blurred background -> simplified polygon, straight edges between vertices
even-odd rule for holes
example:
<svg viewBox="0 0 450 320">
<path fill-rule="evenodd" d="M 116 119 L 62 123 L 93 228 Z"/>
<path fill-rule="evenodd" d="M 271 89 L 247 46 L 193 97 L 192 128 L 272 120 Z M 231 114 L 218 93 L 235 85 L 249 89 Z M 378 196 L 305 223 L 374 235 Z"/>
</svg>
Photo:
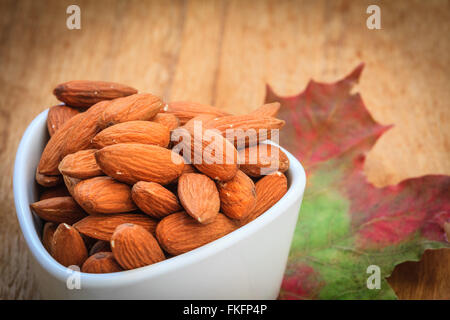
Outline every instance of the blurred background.
<svg viewBox="0 0 450 320">
<path fill-rule="evenodd" d="M 0 0 L 0 243 L 0 299 L 37 298 L 30 272 L 30 259 L 15 216 L 12 189 L 12 173 L 15 154 L 20 138 L 29 122 L 40 112 L 57 103 L 52 91 L 57 84 L 74 79 L 115 81 L 162 96 L 166 101 L 190 100 L 211 104 L 237 114 L 248 112 L 264 102 L 266 84 L 270 84 L 278 95 L 293 95 L 303 90 L 311 78 L 318 81 L 333 82 L 343 77 L 362 61 L 366 66 L 357 88 L 374 119 L 383 124 L 395 124 L 394 128 L 382 136 L 368 156 L 365 169 L 369 180 L 377 186 L 393 184 L 406 178 L 429 174 L 450 174 L 450 3 L 443 0 L 414 1 L 410 0 L 384 1 L 262 1 L 241 0 L 231 1 L 160 1 Z M 426 253 L 420 263 L 408 262 L 398 266 L 389 281 L 400 298 L 450 298 L 450 252 L 442 250 Z M 377 4 L 381 10 L 381 30 L 371 30 L 366 27 L 367 6 Z M 66 8 L 73 3 L 81 8 L 81 29 L 68 30 Z"/>
</svg>

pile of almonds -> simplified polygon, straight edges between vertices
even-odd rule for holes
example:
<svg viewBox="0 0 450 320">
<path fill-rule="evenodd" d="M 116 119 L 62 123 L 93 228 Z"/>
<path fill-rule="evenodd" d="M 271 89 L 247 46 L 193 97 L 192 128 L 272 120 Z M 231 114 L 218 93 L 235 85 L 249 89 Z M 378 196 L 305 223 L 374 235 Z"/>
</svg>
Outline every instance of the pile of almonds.
<svg viewBox="0 0 450 320">
<path fill-rule="evenodd" d="M 55 87 L 54 94 L 63 103 L 50 108 L 47 121 L 50 138 L 43 152 L 36 171 L 36 181 L 41 187 L 40 200 L 30 205 L 32 210 L 45 221 L 42 238 L 43 245 L 58 262 L 65 266 L 78 265 L 84 273 L 108 273 L 143 267 L 192 250 L 215 240 L 254 220 L 281 199 L 287 190 L 287 179 L 283 173 L 289 168 L 288 158 L 278 147 L 263 142 L 269 138 L 271 130 L 280 129 L 285 122 L 276 118 L 279 103 L 266 104 L 247 115 L 231 115 L 211 106 L 189 102 L 164 103 L 160 98 L 148 93 L 139 93 L 133 88 L 116 83 L 93 81 L 71 81 Z M 181 128 L 188 135 L 191 144 L 175 135 Z M 259 133 L 254 140 L 241 133 L 252 129 Z M 239 130 L 231 139 L 226 133 L 230 128 Z M 197 122 L 203 127 L 199 135 L 193 132 Z M 223 147 L 224 152 L 219 152 L 210 146 Z M 193 161 L 197 155 L 204 157 L 201 162 Z M 175 152 L 176 147 L 183 150 L 180 154 Z M 262 147 L 267 151 L 263 154 L 259 152 Z"/>
</svg>

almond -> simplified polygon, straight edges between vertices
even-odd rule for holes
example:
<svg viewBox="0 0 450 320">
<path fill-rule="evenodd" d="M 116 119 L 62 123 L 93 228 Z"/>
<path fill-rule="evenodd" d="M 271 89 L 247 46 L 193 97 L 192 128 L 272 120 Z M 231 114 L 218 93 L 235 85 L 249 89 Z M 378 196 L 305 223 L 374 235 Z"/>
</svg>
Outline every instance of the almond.
<svg viewBox="0 0 450 320">
<path fill-rule="evenodd" d="M 177 128 L 180 124 L 179 120 L 175 115 L 167 113 L 158 113 L 152 120 L 152 121 L 160 124 L 165 126 L 171 131 Z"/>
<path fill-rule="evenodd" d="M 164 112 L 174 114 L 179 120 L 181 125 L 183 125 L 191 119 L 199 115 L 206 114 L 216 117 L 224 116 L 229 114 L 215 107 L 208 105 L 194 102 L 180 101 L 175 102 L 171 102 L 164 108 Z"/>
<path fill-rule="evenodd" d="M 42 242 L 45 249 L 51 254 L 52 250 L 52 244 L 54 232 L 55 232 L 58 226 L 58 224 L 52 222 L 48 222 L 44 225 L 42 237 Z"/>
<path fill-rule="evenodd" d="M 275 102 L 271 103 L 265 104 L 256 109 L 251 112 L 249 113 L 260 117 L 276 117 L 280 108 L 280 103 L 278 102 Z"/>
<path fill-rule="evenodd" d="M 150 232 L 154 234 L 158 222 L 145 214 L 131 213 L 126 213 L 122 214 L 99 215 L 95 216 L 88 216 L 74 224 L 74 227 L 81 233 L 93 238 L 106 241 L 110 240 L 113 233 L 117 226 L 126 223 L 132 223 L 143 227 Z"/>
<path fill-rule="evenodd" d="M 51 187 L 59 185 L 62 181 L 62 177 L 59 175 L 45 175 L 40 173 L 36 170 L 35 178 L 37 183 L 42 186 L 47 187 Z"/>
<path fill-rule="evenodd" d="M 77 80 L 75 81 L 71 81 L 58 85 L 53 92 L 57 99 L 69 105 L 74 107 L 87 108 L 103 100 L 109 100 L 127 96 L 137 93 L 137 90 L 131 87 L 116 83 L 111 82 L 97 81 Z"/>
<path fill-rule="evenodd" d="M 248 115 L 226 116 L 210 120 L 205 123 L 204 124 L 205 129 L 216 129 L 218 131 L 238 148 L 256 144 L 260 142 L 271 138 L 272 130 L 279 130 L 284 126 L 285 122 L 282 120 L 271 117 L 261 117 L 257 115 L 247 114 Z"/>
<path fill-rule="evenodd" d="M 99 252 L 92 255 L 84 262 L 82 266 L 81 271 L 87 273 L 110 273 L 123 271 L 123 270 L 114 258 L 112 252 Z"/>
<path fill-rule="evenodd" d="M 236 148 L 227 140 L 217 133 L 212 130 L 204 130 L 197 132 L 199 130 L 189 131 L 183 128 L 179 128 L 174 131 L 175 136 L 182 138 L 180 143 L 173 149 L 175 152 L 182 151 L 184 157 L 188 162 L 193 164 L 196 169 L 215 180 L 226 181 L 234 177 L 238 169 L 238 154 Z"/>
<path fill-rule="evenodd" d="M 249 216 L 239 222 L 240 226 L 248 223 L 255 219 L 265 212 L 278 202 L 287 192 L 287 178 L 282 172 L 276 172 L 272 174 L 265 176 L 255 183 L 256 197 L 256 203 L 255 207 Z"/>
<path fill-rule="evenodd" d="M 41 194 L 39 200 L 43 200 L 56 197 L 61 197 L 70 196 L 70 194 L 64 184 L 56 187 L 48 188 L 44 189 Z"/>
<path fill-rule="evenodd" d="M 288 170 L 289 166 L 289 160 L 284 152 L 276 146 L 268 144 L 260 144 L 258 145 L 239 150 L 240 168 L 243 172 L 252 177 L 259 177 L 262 175 L 267 175 L 276 171 L 284 172 Z"/>
<path fill-rule="evenodd" d="M 108 241 L 98 240 L 93 244 L 93 245 L 89 251 L 89 256 L 91 256 L 99 252 L 111 252 L 110 244 Z"/>
<path fill-rule="evenodd" d="M 117 227 L 112 236 L 111 241 L 111 248 L 115 258 L 120 265 L 125 269 L 133 269 L 153 264 L 166 259 L 158 243 L 152 234 L 139 225 L 126 223 Z"/>
<path fill-rule="evenodd" d="M 71 128 L 72 128 L 84 117 L 84 113 L 81 113 L 67 120 L 60 129 L 53 134 L 47 144 L 42 153 L 40 161 L 38 165 L 38 172 L 44 175 L 59 175 L 58 165 L 62 158 L 62 152 L 66 141 L 65 139 Z"/>
<path fill-rule="evenodd" d="M 96 152 L 96 160 L 103 172 L 117 180 L 131 184 L 141 181 L 155 182 L 163 185 L 169 183 L 179 177 L 183 171 L 184 161 L 182 157 L 174 153 L 170 150 L 157 146 L 140 144 L 115 144 L 104 148 Z"/>
<path fill-rule="evenodd" d="M 167 147 L 170 140 L 170 130 L 165 126 L 156 122 L 146 121 L 130 121 L 111 126 L 103 130 L 92 139 L 93 146 L 99 149 L 111 145 L 121 143 L 135 143 L 155 145 L 163 147 Z"/>
<path fill-rule="evenodd" d="M 97 150 L 95 149 L 88 149 L 86 150 L 82 150 L 72 154 L 65 156 L 59 165 L 59 171 L 64 175 L 75 178 L 81 179 L 85 179 L 94 177 L 102 175 L 103 173 L 100 168 L 97 164 L 94 155 Z"/>
<path fill-rule="evenodd" d="M 132 191 L 132 198 L 135 203 L 142 211 L 155 218 L 159 219 L 164 217 L 171 213 L 173 213 L 181 210 L 181 207 L 176 196 L 173 193 L 157 183 L 140 181 L 133 186 Z"/>
<path fill-rule="evenodd" d="M 214 182 L 205 175 L 197 173 L 188 173 L 183 175 L 179 178 L 178 185 L 178 196 L 182 205 L 188 214 L 200 223 L 207 224 L 213 222 L 220 210 L 220 202 L 218 190 Z"/>
<path fill-rule="evenodd" d="M 148 93 L 143 93 L 141 94 L 136 94 L 123 98 L 113 100 L 109 106 L 104 111 L 101 117 L 100 123 L 102 127 L 105 127 L 123 122 L 138 120 L 151 120 L 161 109 L 165 104 L 160 98 Z"/>
<path fill-rule="evenodd" d="M 74 194 L 74 189 L 77 184 L 81 181 L 83 180 L 75 178 L 74 178 L 67 176 L 63 175 L 63 179 L 66 187 L 69 193 L 73 198 Z"/>
<path fill-rule="evenodd" d="M 71 154 L 81 150 L 88 149 L 92 149 L 91 141 L 102 128 L 100 125 L 100 118 L 104 111 L 109 105 L 112 101 L 101 101 L 90 108 L 86 112 L 82 113 L 83 116 L 80 121 L 73 126 L 69 131 L 64 141 L 64 145 L 61 154 L 61 158 L 69 154 Z"/>
<path fill-rule="evenodd" d="M 74 200 L 72 197 L 56 197 L 39 201 L 31 204 L 30 207 L 38 216 L 44 220 L 59 223 L 65 223 L 72 224 L 86 217 L 86 214 Z"/>
<path fill-rule="evenodd" d="M 61 223 L 57 228 L 53 236 L 52 246 L 52 255 L 56 261 L 63 265 L 67 267 L 73 265 L 82 266 L 83 262 L 87 259 L 88 255 L 84 242 L 81 236 L 76 229 L 65 223 Z"/>
<path fill-rule="evenodd" d="M 135 210 L 136 207 L 131 197 L 131 190 L 129 186 L 114 180 L 110 177 L 97 177 L 84 180 L 77 184 L 74 189 L 74 197 L 78 204 L 88 212 L 92 214 L 129 212 Z"/>
<path fill-rule="evenodd" d="M 158 225 L 156 231 L 156 235 L 159 242 L 165 251 L 172 255 L 178 255 L 195 249 L 222 237 L 236 229 L 235 223 L 224 215 L 222 214 L 218 214 L 213 222 L 206 224 L 200 224 L 185 212 L 179 212 L 170 215 L 161 220 Z"/>
<path fill-rule="evenodd" d="M 67 121 L 71 118 L 79 113 L 78 109 L 73 108 L 63 105 L 57 105 L 50 108 L 48 112 L 47 121 L 47 126 L 50 137 Z"/>
<path fill-rule="evenodd" d="M 238 171 L 234 178 L 225 182 L 218 182 L 217 187 L 220 198 L 221 211 L 230 218 L 240 220 L 248 216 L 254 208 L 256 203 L 256 199 L 255 186 L 253 182 L 246 174 L 239 170 Z"/>
</svg>

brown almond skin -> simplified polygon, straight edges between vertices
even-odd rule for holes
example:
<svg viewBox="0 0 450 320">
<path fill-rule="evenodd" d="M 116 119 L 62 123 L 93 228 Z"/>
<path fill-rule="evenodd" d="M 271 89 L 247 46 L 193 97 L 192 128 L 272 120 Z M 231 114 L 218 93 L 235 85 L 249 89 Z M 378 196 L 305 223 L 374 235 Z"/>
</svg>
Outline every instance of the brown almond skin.
<svg viewBox="0 0 450 320">
<path fill-rule="evenodd" d="M 84 242 L 81 236 L 76 229 L 69 225 L 65 223 L 61 223 L 57 228 L 53 236 L 52 247 L 52 255 L 56 261 L 63 265 L 67 267 L 73 265 L 81 266 L 88 257 L 88 253 Z"/>
<path fill-rule="evenodd" d="M 116 214 L 104 215 L 88 216 L 74 224 L 74 227 L 81 233 L 93 238 L 106 241 L 110 241 L 112 235 L 117 226 L 124 223 L 133 223 L 141 226 L 153 234 L 155 233 L 156 228 L 158 221 L 145 214 L 133 213 L 125 213 L 123 214 Z"/>
<path fill-rule="evenodd" d="M 74 195 L 74 189 L 77 184 L 83 180 L 75 178 L 63 175 L 63 180 L 67 189 L 69 193 L 73 198 Z"/>
<path fill-rule="evenodd" d="M 278 170 L 283 173 L 289 169 L 289 160 L 285 153 L 281 149 L 276 146 L 268 144 L 258 144 L 258 145 L 246 148 L 239 151 L 240 169 L 250 177 L 261 177 L 261 175 L 267 175 Z"/>
<path fill-rule="evenodd" d="M 69 197 L 59 197 L 51 198 L 39 201 L 31 204 L 30 207 L 39 217 L 46 221 L 58 223 L 63 223 L 72 224 L 86 217 L 86 213 L 82 209 L 74 200 L 73 198 L 68 196 Z"/>
<path fill-rule="evenodd" d="M 131 95 L 137 93 L 137 90 L 131 87 L 119 83 L 99 81 L 78 80 L 62 83 L 56 87 L 53 92 L 57 99 L 73 107 L 87 108 L 103 100 L 109 100 Z"/>
<path fill-rule="evenodd" d="M 103 175 L 103 173 L 98 165 L 97 165 L 95 157 L 95 153 L 98 149 L 89 149 L 85 150 L 82 150 L 72 154 L 65 156 L 60 163 L 58 168 L 60 172 L 64 175 L 75 178 L 80 179 L 85 179 Z"/>
<path fill-rule="evenodd" d="M 178 118 L 173 114 L 165 113 L 159 113 L 151 120 L 154 122 L 158 123 L 167 127 L 170 132 L 180 126 L 180 122 Z"/>
<path fill-rule="evenodd" d="M 276 117 L 279 111 L 280 107 L 281 106 L 279 102 L 274 102 L 272 103 L 265 104 L 250 112 L 249 114 L 255 115 L 261 117 Z"/>
<path fill-rule="evenodd" d="M 161 261 L 165 259 L 165 256 L 158 243 L 152 234 L 140 226 L 134 224 L 126 223 L 117 227 L 112 236 L 111 241 L 111 248 L 117 262 L 125 269 L 129 270 L 153 264 Z"/>
<path fill-rule="evenodd" d="M 116 99 L 106 108 L 102 114 L 100 124 L 104 128 L 116 124 L 129 121 L 140 120 L 150 120 L 164 107 L 165 103 L 158 97 L 148 93 L 143 93 L 139 94 L 134 94 L 127 97 Z"/>
<path fill-rule="evenodd" d="M 217 133 L 211 130 L 204 130 L 202 134 L 198 134 L 192 130 L 187 130 L 184 128 L 179 128 L 174 131 L 175 135 L 180 135 L 181 142 L 174 148 L 174 151 L 181 150 L 187 162 L 193 164 L 197 170 L 208 176 L 214 180 L 225 181 L 232 179 L 235 175 L 238 169 L 238 153 L 234 145 Z M 185 150 L 190 150 L 190 156 Z M 216 156 L 216 149 L 219 153 Z"/>
<path fill-rule="evenodd" d="M 65 185 L 62 185 L 58 186 L 49 188 L 45 188 L 42 192 L 40 196 L 39 200 L 43 200 L 56 197 L 61 197 L 70 196 L 70 194 Z"/>
<path fill-rule="evenodd" d="M 96 152 L 96 160 L 103 172 L 119 181 L 131 184 L 141 181 L 155 182 L 164 185 L 173 181 L 181 175 L 184 165 L 184 161 L 182 157 L 167 149 L 158 146 L 141 144 L 122 144 L 108 146 Z"/>
<path fill-rule="evenodd" d="M 275 173 L 265 176 L 255 183 L 256 197 L 256 203 L 255 207 L 251 213 L 244 219 L 238 222 L 240 226 L 244 225 L 252 221 L 258 217 L 269 209 L 274 205 L 286 194 L 287 190 L 287 178 L 283 173 L 279 172 L 275 172 Z"/>
<path fill-rule="evenodd" d="M 61 159 L 68 154 L 72 154 L 78 151 L 86 149 L 93 149 L 91 142 L 94 137 L 102 130 L 100 123 L 101 116 L 106 108 L 113 102 L 107 100 L 97 103 L 87 110 L 86 112 L 82 113 L 83 116 L 81 120 L 71 128 L 65 138 L 64 145 L 62 149 Z"/>
<path fill-rule="evenodd" d="M 224 116 L 229 114 L 219 109 L 209 105 L 194 102 L 182 101 L 178 101 L 174 102 L 171 102 L 164 108 L 164 112 L 168 113 L 173 114 L 179 119 L 181 125 L 183 125 L 191 119 L 199 115 L 204 114 L 208 114 L 217 117 Z"/>
<path fill-rule="evenodd" d="M 42 186 L 47 187 L 53 187 L 58 185 L 62 183 L 62 177 L 59 175 L 52 175 L 50 176 L 42 174 L 37 171 L 36 170 L 35 178 L 37 183 Z"/>
<path fill-rule="evenodd" d="M 58 223 L 48 222 L 44 225 L 42 237 L 42 242 L 44 247 L 50 255 L 52 252 L 52 242 L 54 233 L 58 227 Z"/>
<path fill-rule="evenodd" d="M 109 241 L 97 240 L 92 246 L 89 251 L 89 256 L 91 256 L 99 252 L 111 252 L 111 249 Z"/>
<path fill-rule="evenodd" d="M 263 117 L 251 114 L 246 115 L 230 116 L 225 116 L 207 121 L 204 125 L 205 129 L 214 129 L 218 131 L 238 148 L 246 147 L 252 145 L 253 145 L 271 138 L 271 130 L 280 130 L 284 125 L 286 121 L 271 117 Z M 235 130 L 231 132 L 236 134 L 236 136 L 227 137 L 227 130 Z M 256 130 L 249 136 L 248 134 L 252 132 L 249 130 Z M 244 133 L 240 133 L 236 130 L 242 130 Z"/>
<path fill-rule="evenodd" d="M 171 255 L 178 255 L 195 249 L 222 237 L 236 229 L 236 225 L 233 221 L 222 214 L 217 215 L 216 219 L 209 224 L 200 224 L 185 212 L 179 212 L 170 215 L 161 220 L 158 225 L 156 231 L 156 236 L 162 248 Z"/>
<path fill-rule="evenodd" d="M 92 140 L 92 145 L 96 148 L 100 149 L 107 146 L 120 143 L 137 143 L 155 145 L 163 147 L 167 147 L 170 140 L 170 130 L 165 126 L 156 122 L 146 121 L 127 121 L 129 122 L 120 123 L 107 128 L 98 133 Z"/>
<path fill-rule="evenodd" d="M 124 271 L 114 258 L 113 252 L 99 252 L 90 256 L 83 264 L 80 271 L 87 273 L 110 273 Z"/>
<path fill-rule="evenodd" d="M 128 212 L 134 211 L 136 208 L 131 196 L 131 188 L 127 185 L 114 180 L 110 177 L 96 177 L 91 179 L 83 180 L 77 184 L 74 189 L 74 197 L 78 204 L 88 212 L 92 214 L 104 214 Z"/>
<path fill-rule="evenodd" d="M 218 190 L 213 180 L 203 174 L 195 173 L 183 174 L 179 179 L 178 184 L 178 195 L 181 204 L 188 214 L 200 223 L 205 224 L 211 223 L 219 213 L 220 207 L 220 202 Z"/>
<path fill-rule="evenodd" d="M 43 151 L 40 161 L 38 165 L 38 173 L 45 175 L 59 175 L 58 165 L 62 158 L 62 154 L 66 141 L 66 136 L 77 123 L 84 117 L 84 113 L 81 113 L 67 120 L 60 129 L 56 132 L 51 137 Z"/>
<path fill-rule="evenodd" d="M 48 112 L 47 121 L 47 126 L 50 137 L 67 121 L 75 115 L 79 114 L 79 110 L 70 107 L 65 105 L 58 105 L 50 107 Z"/>
<path fill-rule="evenodd" d="M 246 174 L 239 170 L 234 178 L 226 182 L 217 182 L 217 188 L 219 193 L 221 206 L 221 211 L 230 218 L 240 220 L 246 218 L 254 208 L 256 203 L 256 195 L 255 186 L 252 180 Z"/>
<path fill-rule="evenodd" d="M 133 200 L 140 210 L 152 217 L 160 219 L 170 214 L 181 210 L 181 207 L 176 196 L 170 191 L 157 183 L 140 181 L 133 186 L 132 191 L 132 198 Z"/>
</svg>

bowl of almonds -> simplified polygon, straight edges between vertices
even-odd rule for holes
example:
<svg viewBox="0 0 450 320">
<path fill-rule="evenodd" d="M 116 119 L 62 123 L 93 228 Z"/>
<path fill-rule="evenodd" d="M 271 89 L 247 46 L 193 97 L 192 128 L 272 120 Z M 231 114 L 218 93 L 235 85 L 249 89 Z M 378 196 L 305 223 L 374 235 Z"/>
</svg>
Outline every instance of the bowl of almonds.
<svg viewBox="0 0 450 320">
<path fill-rule="evenodd" d="M 275 299 L 278 295 L 306 183 L 305 173 L 299 161 L 276 143 L 285 121 L 276 118 L 279 103 L 265 104 L 249 114 L 232 115 L 212 106 L 193 102 L 166 102 L 151 93 L 140 93 L 127 85 L 97 81 L 70 81 L 57 86 L 52 92 L 61 103 L 44 111 L 33 120 L 23 135 L 16 156 L 13 181 L 16 210 L 24 238 L 34 258 L 32 268 L 42 298 L 71 299 Z"/>
</svg>

